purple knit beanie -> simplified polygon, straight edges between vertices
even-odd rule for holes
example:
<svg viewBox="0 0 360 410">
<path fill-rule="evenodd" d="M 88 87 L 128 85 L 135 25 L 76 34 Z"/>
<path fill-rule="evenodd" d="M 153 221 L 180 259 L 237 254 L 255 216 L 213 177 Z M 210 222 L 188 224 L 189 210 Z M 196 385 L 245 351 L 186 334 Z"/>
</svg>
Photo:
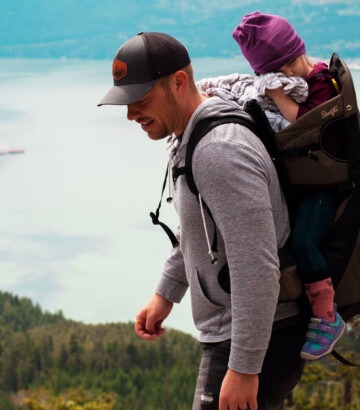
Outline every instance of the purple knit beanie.
<svg viewBox="0 0 360 410">
<path fill-rule="evenodd" d="M 299 56 L 305 53 L 305 45 L 292 26 L 286 19 L 280 16 L 267 14 L 256 11 L 243 17 L 242 22 L 233 30 L 233 37 L 239 45 L 244 56 L 249 62 L 254 71 L 261 74 L 265 74 L 269 72 L 278 70 L 291 59 Z"/>
</svg>

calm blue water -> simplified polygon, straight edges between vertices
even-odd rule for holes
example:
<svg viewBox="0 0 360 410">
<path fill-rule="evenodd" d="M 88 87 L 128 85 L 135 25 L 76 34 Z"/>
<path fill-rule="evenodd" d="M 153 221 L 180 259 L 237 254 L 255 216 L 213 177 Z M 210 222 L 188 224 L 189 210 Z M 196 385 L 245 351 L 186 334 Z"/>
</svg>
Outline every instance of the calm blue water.
<svg viewBox="0 0 360 410">
<path fill-rule="evenodd" d="M 152 295 L 166 257 L 170 249 L 168 239 L 159 228 L 152 225 L 148 213 L 157 207 L 167 160 L 164 141 L 152 142 L 137 124 L 126 121 L 126 108 L 110 106 L 98 108 L 96 104 L 111 86 L 111 61 L 40 60 L 2 59 L 0 65 L 0 145 L 25 149 L 25 154 L 0 156 L 1 203 L 0 252 L 0 289 L 28 297 L 49 311 L 62 310 L 66 317 L 88 323 L 102 323 L 134 320 L 136 314 Z M 251 73 L 247 66 L 238 60 L 212 59 L 193 60 L 197 78 L 213 76 L 235 72 Z M 191 316 L 189 298 L 185 297 L 183 303 L 175 308 L 165 324 L 196 335 Z M 171 207 L 163 204 L 163 218 L 176 228 L 176 216 Z M 360 96 L 360 71 L 354 70 L 355 83 Z"/>
</svg>

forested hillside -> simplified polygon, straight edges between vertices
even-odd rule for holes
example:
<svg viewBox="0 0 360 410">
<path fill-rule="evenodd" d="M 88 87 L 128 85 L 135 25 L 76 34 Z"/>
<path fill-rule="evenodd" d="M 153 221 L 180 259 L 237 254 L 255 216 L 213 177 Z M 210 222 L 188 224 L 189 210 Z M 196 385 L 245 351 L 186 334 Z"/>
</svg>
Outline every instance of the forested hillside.
<svg viewBox="0 0 360 410">
<path fill-rule="evenodd" d="M 60 311 L 54 315 L 43 311 L 26 298 L 19 298 L 8 293 L 0 293 L 0 410 L 26 409 L 47 410 L 71 409 L 112 410 L 118 409 L 179 410 L 190 409 L 200 357 L 200 350 L 197 342 L 193 337 L 174 330 L 168 330 L 164 336 L 155 342 L 147 343 L 135 335 L 132 323 L 120 324 L 87 325 L 65 319 Z M 347 368 L 330 359 L 307 365 L 302 381 L 288 402 L 287 409 L 360 409 L 360 368 Z M 360 363 L 360 320 L 354 322 L 338 348 L 344 355 Z"/>
<path fill-rule="evenodd" d="M 35 391 L 43 387 L 32 398 L 49 396 L 49 392 L 56 396 L 70 388 L 81 389 L 85 391 L 72 392 L 73 397 L 84 396 L 84 392 L 92 392 L 92 400 L 100 396 L 99 407 L 88 407 L 92 409 L 98 408 L 135 409 L 189 409 L 191 404 L 200 354 L 198 344 L 193 337 L 171 329 L 164 337 L 153 343 L 147 343 L 135 335 L 132 324 L 87 325 L 64 319 L 61 312 L 56 314 L 42 313 L 39 306 L 33 306 L 30 300 L 25 298 L 20 299 L 8 293 L 0 293 L 0 377 L 1 393 L 0 410 L 11 408 L 9 395 L 28 389 Z M 27 395 L 21 392 L 15 401 L 19 404 Z M 111 395 L 101 398 L 103 392 Z M 116 407 L 108 407 L 112 402 Z"/>
</svg>

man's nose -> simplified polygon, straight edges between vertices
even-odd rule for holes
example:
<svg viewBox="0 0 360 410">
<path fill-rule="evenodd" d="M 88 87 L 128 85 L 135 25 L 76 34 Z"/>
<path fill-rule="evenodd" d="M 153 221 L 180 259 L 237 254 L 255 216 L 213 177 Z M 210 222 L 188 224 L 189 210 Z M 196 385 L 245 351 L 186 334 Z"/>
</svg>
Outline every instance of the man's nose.
<svg viewBox="0 0 360 410">
<path fill-rule="evenodd" d="M 136 109 L 135 104 L 131 104 L 127 105 L 127 119 L 131 121 L 135 119 L 136 115 Z"/>
</svg>

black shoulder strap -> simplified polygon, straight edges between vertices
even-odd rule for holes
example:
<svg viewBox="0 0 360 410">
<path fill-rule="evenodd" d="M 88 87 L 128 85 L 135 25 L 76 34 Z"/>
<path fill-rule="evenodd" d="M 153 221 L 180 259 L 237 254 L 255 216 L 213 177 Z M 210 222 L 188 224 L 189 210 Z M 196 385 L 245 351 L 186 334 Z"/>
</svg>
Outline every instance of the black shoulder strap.
<svg viewBox="0 0 360 410">
<path fill-rule="evenodd" d="M 180 175 L 185 175 L 188 187 L 193 194 L 197 197 L 198 195 L 198 191 L 193 177 L 192 168 L 192 161 L 194 152 L 196 147 L 203 137 L 216 127 L 223 124 L 236 123 L 243 125 L 255 133 L 256 133 L 255 126 L 251 120 L 244 117 L 230 115 L 232 116 L 227 116 L 218 118 L 214 117 L 210 117 L 198 122 L 194 128 L 189 138 L 185 156 L 185 163 L 184 167 L 178 168 L 173 170 L 173 175 L 175 179 Z"/>
<path fill-rule="evenodd" d="M 337 360 L 343 364 L 343 365 L 353 367 L 360 367 L 360 364 L 357 364 L 350 361 L 345 358 L 340 354 L 336 351 L 334 349 L 331 353 L 332 356 Z"/>
<path fill-rule="evenodd" d="M 173 248 L 179 246 L 179 243 L 177 238 L 171 229 L 164 223 L 159 220 L 161 204 L 162 204 L 162 200 L 165 189 L 168 176 L 168 166 L 167 166 L 164 180 L 162 188 L 160 200 L 157 208 L 155 212 L 150 212 L 150 216 L 152 221 L 154 225 L 158 225 L 162 227 L 162 228 L 168 236 L 172 244 Z M 172 198 L 168 198 L 167 201 L 171 202 Z"/>
</svg>

